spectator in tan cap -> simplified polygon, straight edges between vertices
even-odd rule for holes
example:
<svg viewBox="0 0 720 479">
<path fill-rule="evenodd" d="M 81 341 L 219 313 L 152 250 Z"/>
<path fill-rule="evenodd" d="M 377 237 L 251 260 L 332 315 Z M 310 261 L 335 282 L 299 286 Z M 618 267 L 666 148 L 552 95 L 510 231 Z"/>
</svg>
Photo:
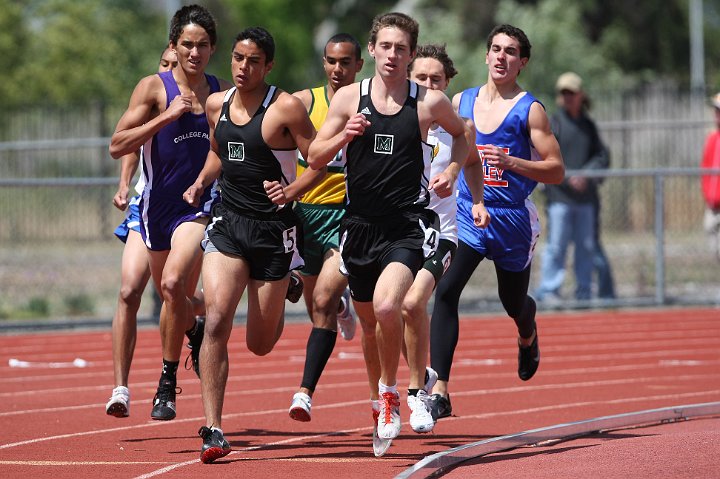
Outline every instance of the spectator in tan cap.
<svg viewBox="0 0 720 479">
<path fill-rule="evenodd" d="M 713 247 L 716 256 L 720 261 L 720 175 L 715 174 L 713 175 L 704 175 L 701 180 L 702 192 L 707 206 L 704 219 L 704 223 L 705 229 L 712 239 Z M 702 160 L 701 167 L 711 169 L 720 169 L 720 93 L 716 93 L 710 100 L 710 103 L 713 108 L 716 127 L 707 137 Z"/>
<path fill-rule="evenodd" d="M 547 185 L 545 190 L 547 198 L 548 236 L 541 269 L 541 281 L 535 298 L 547 302 L 558 299 L 565 279 L 565 258 L 570 243 L 574 244 L 574 269 L 576 282 L 575 299 L 585 301 L 591 298 L 592 273 L 597 250 L 598 263 L 601 267 L 599 296 L 614 297 L 609 264 L 599 243 L 598 226 L 599 197 L 597 190 L 597 180 L 580 176 L 567 176 L 560 185 Z M 573 72 L 566 72 L 559 76 L 556 83 L 558 110 L 551 118 L 552 129 L 559 143 L 567 170 L 599 169 L 609 167 L 609 154 L 599 137 L 596 125 L 588 115 L 589 100 L 583 89 L 581 77 Z"/>
</svg>

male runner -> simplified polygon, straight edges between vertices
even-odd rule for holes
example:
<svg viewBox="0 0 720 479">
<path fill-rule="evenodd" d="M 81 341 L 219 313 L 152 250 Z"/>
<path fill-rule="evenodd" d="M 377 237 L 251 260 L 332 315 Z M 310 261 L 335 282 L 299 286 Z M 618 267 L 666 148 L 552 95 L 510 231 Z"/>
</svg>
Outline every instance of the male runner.
<svg viewBox="0 0 720 479">
<path fill-rule="evenodd" d="M 412 388 L 408 390 L 408 403 L 411 409 L 410 424 L 415 432 L 430 432 L 436 423 L 431 411 L 430 394 L 437 379 L 437 373 L 431 368 L 426 368 L 429 344 L 429 333 L 430 321 L 427 311 L 427 305 L 437 283 L 452 261 L 457 245 L 456 200 L 454 195 L 442 198 L 432 191 L 429 208 L 438 214 L 440 221 L 440 237 L 437 250 L 431 258 L 427 259 L 417 274 L 413 283 L 404 300 L 402 309 L 405 328 L 406 359 L 411 366 L 410 384 L 424 384 L 420 389 Z M 431 178 L 449 168 L 455 168 L 454 177 L 458 175 L 459 169 L 463 167 L 473 197 L 478 199 L 473 206 L 476 226 L 484 228 L 489 224 L 490 218 L 483 204 L 483 178 L 482 165 L 477 150 L 473 147 L 465 165 L 450 163 L 453 137 L 438 125 L 431 125 L 426 142 L 433 147 L 431 167 Z M 409 78 L 427 88 L 444 92 L 457 72 L 443 45 L 419 45 L 416 55 L 409 67 Z M 466 141 L 474 146 L 474 125 L 466 119 Z M 416 376 L 425 372 L 424 377 Z"/>
<path fill-rule="evenodd" d="M 339 233 L 340 221 L 344 214 L 345 184 L 344 173 L 345 167 L 343 153 L 339 152 L 328 165 L 328 172 L 322 183 L 304 195 L 296 202 L 295 211 L 303 224 L 304 238 L 303 258 L 306 264 L 301 271 L 303 275 L 305 303 L 313 324 L 307 344 L 303 376 L 300 388 L 293 397 L 289 412 L 291 418 L 300 421 L 311 421 L 311 399 L 326 364 L 334 349 L 338 327 L 344 339 L 352 340 L 355 330 L 355 321 L 352 315 L 346 277 L 340 273 Z M 320 128 L 325 119 L 330 101 L 339 88 L 353 83 L 363 64 L 360 43 L 349 34 L 342 33 L 332 36 L 326 43 L 323 56 L 323 66 L 328 81 L 324 86 L 298 91 L 295 95 L 303 102 L 316 129 Z M 298 165 L 298 175 L 307 168 L 307 162 L 300 157 Z"/>
<path fill-rule="evenodd" d="M 212 205 L 218 196 L 209 188 L 196 207 L 183 202 L 182 194 L 197 176 L 203 165 L 209 149 L 208 125 L 204 110 L 205 102 L 209 95 L 231 86 L 204 72 L 215 47 L 217 38 L 215 20 L 207 9 L 196 4 L 179 9 L 171 19 L 169 45 L 177 54 L 179 66 L 171 71 L 143 78 L 136 86 L 127 109 L 119 121 L 111 140 L 110 153 L 115 159 L 144 147 L 143 166 L 146 183 L 140 204 L 143 240 L 148 250 L 152 278 L 164 301 L 160 319 L 163 365 L 151 415 L 154 420 L 172 420 L 176 415 L 175 401 L 177 382 L 176 376 L 184 335 L 188 335 L 193 351 L 194 368 L 197 372 L 197 354 L 202 337 L 202 322 L 195 320 L 191 300 L 197 283 L 202 252 L 200 244 Z"/>
<path fill-rule="evenodd" d="M 484 164 L 484 203 L 493 220 L 485 230 L 476 228 L 470 211 L 472 198 L 465 178 L 461 172 L 458 182 L 458 212 L 459 242 L 456 255 L 450 267 L 438 283 L 431 323 L 431 366 L 439 373 L 432 397 L 434 417 L 448 417 L 452 411 L 447 387 L 454 351 L 458 338 L 458 308 L 460 294 L 479 263 L 486 257 L 494 261 L 500 299 L 507 313 L 515 322 L 519 334 L 518 376 L 526 382 L 536 373 L 540 359 L 535 319 L 536 303 L 527 293 L 533 253 L 540 229 L 537 211 L 529 196 L 538 182 L 558 184 L 564 177 L 564 165 L 558 144 L 550 128 L 550 123 L 543 106 L 517 83 L 518 76 L 529 60 L 531 45 L 523 31 L 511 25 L 499 25 L 488 35 L 486 59 L 489 71 L 486 85 L 468 89 L 454 96 L 453 104 L 461 116 L 472 119 L 476 126 L 476 143 Z"/>
<path fill-rule="evenodd" d="M 106 414 L 120 418 L 129 416 L 130 393 L 128 387 L 129 372 L 135 347 L 137 330 L 137 316 L 143 292 L 150 278 L 150 270 L 147 257 L 147 249 L 144 244 L 140 232 L 140 212 L 138 207 L 144 187 L 144 176 L 142 172 L 134 188 L 139 193 L 128 200 L 130 189 L 130 183 L 139 165 L 140 152 L 134 152 L 120 158 L 121 162 L 121 171 L 118 189 L 113 198 L 113 205 L 121 211 L 126 211 L 126 219 L 114 230 L 115 234 L 124 244 L 121 266 L 121 285 L 118 297 L 118 304 L 112 323 L 112 333 L 114 378 L 116 386 L 113 390 L 112 395 L 106 406 Z M 158 67 L 158 72 L 168 71 L 177 66 L 177 54 L 168 46 L 161 55 Z"/>
<path fill-rule="evenodd" d="M 346 158 L 346 177 L 347 185 L 346 214 L 341 223 L 341 266 L 348 276 L 353 302 L 363 330 L 363 345 L 376 425 L 374 449 L 376 455 L 383 455 L 390 441 L 400 433 L 399 397 L 396 378 L 403 336 L 402 302 L 425 258 L 435 253 L 439 237 L 437 215 L 426 208 L 429 203 L 429 190 L 434 189 L 439 196 L 450 196 L 455 178 L 451 169 L 429 180 L 431 148 L 424 141 L 431 123 L 437 123 L 453 136 L 452 162 L 463 161 L 467 155 L 468 145 L 464 138 L 465 126 L 443 93 L 421 87 L 407 79 L 407 68 L 415 53 L 419 28 L 415 20 L 403 13 L 389 13 L 376 16 L 371 27 L 368 51 L 375 60 L 375 73 L 372 78 L 341 88 L 333 98 L 326 119 L 310 149 L 309 165 L 312 169 L 326 166 L 342 148 Z"/>
<path fill-rule="evenodd" d="M 203 440 L 201 461 L 208 463 L 228 454 L 231 449 L 222 432 L 222 412 L 228 373 L 228 345 L 236 309 L 244 291 L 248 292 L 246 338 L 247 349 L 260 356 L 270 353 L 281 334 L 284 323 L 285 298 L 291 270 L 302 267 L 300 222 L 288 204 L 321 181 L 326 170 L 308 170 L 296 180 L 297 148 L 304 157 L 316 133 L 301 100 L 266 83 L 265 78 L 273 66 L 275 43 L 269 32 L 260 26 L 241 31 L 233 44 L 231 68 L 235 86 L 228 91 L 210 96 L 207 105 L 211 143 L 205 166 L 183 196 L 190 205 L 197 205 L 206 191 L 218 178 L 222 201 L 213 207 L 213 220 L 207 227 L 203 244 L 205 250 L 202 273 L 207 313 L 205 333 L 200 352 L 201 385 L 206 424 L 198 431 Z"/>
</svg>

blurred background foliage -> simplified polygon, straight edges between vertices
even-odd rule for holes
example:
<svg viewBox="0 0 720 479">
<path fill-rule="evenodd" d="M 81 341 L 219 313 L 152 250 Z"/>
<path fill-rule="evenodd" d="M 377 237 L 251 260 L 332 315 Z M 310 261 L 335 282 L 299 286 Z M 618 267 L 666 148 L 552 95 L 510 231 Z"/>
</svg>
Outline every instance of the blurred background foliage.
<svg viewBox="0 0 720 479">
<path fill-rule="evenodd" d="M 212 0 L 196 2 L 206 5 L 218 20 L 219 44 L 208 71 L 229 79 L 230 47 L 234 36 L 246 26 L 263 25 L 274 35 L 277 45 L 276 65 L 268 80 L 291 92 L 323 82 L 320 53 L 325 40 L 338 30 L 353 34 L 365 45 L 372 18 L 379 13 L 396 10 L 412 14 L 421 24 L 420 43 L 445 43 L 460 72 L 449 89 L 451 93 L 473 84 L 483 83 L 487 74 L 484 62 L 486 35 L 496 23 L 511 23 L 525 30 L 533 46 L 531 62 L 520 78 L 525 88 L 538 93 L 549 92 L 558 73 L 571 69 L 577 71 L 591 88 L 635 88 L 659 82 L 689 89 L 690 65 L 689 0 L 502 0 L 404 0 L 397 2 L 374 0 L 315 0 L 309 3 L 292 0 Z M 155 70 L 161 50 L 167 43 L 168 5 L 177 6 L 194 2 L 139 0 L 0 0 L 0 70 L 4 72 L 0 88 L 0 100 L 6 109 L 31 105 L 64 106 L 102 103 L 114 106 L 125 105 L 137 80 Z M 708 93 L 720 89 L 720 1 L 703 1 L 705 80 Z M 368 77 L 373 69 L 369 62 L 362 73 Z"/>
</svg>

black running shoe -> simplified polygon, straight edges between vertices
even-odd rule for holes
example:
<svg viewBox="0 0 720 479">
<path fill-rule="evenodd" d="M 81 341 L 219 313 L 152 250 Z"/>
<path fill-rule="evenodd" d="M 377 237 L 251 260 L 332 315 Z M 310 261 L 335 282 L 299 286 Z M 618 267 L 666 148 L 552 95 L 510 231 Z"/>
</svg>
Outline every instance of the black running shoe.
<svg viewBox="0 0 720 479">
<path fill-rule="evenodd" d="M 290 280 L 287 291 L 286 298 L 288 300 L 292 303 L 297 303 L 300 299 L 302 297 L 304 284 L 302 280 L 298 274 L 292 271 L 290 275 Z"/>
<path fill-rule="evenodd" d="M 175 404 L 176 398 L 176 394 L 179 394 L 183 391 L 170 382 L 161 382 L 153 399 L 153 406 L 151 414 L 151 418 L 157 420 L 173 420 L 176 416 L 176 408 Z"/>
<path fill-rule="evenodd" d="M 452 408 L 449 393 L 447 396 L 443 396 L 440 394 L 432 394 L 430 397 L 430 411 L 432 416 L 434 420 L 451 416 L 452 412 Z"/>
<path fill-rule="evenodd" d="M 188 363 L 190 359 L 192 362 L 192 368 L 198 377 L 200 377 L 199 358 L 201 345 L 204 337 L 205 317 L 203 316 L 196 316 L 196 324 L 193 329 L 185 333 L 189 340 L 187 347 L 191 350 L 185 361 L 185 369 L 190 370 Z"/>
<path fill-rule="evenodd" d="M 228 455 L 231 451 L 230 445 L 224 436 L 221 430 L 217 429 L 211 429 L 204 425 L 197 433 L 202 437 L 203 441 L 200 458 L 203 463 L 210 463 L 221 457 Z"/>
<path fill-rule="evenodd" d="M 538 343 L 537 329 L 535 332 L 535 337 L 531 345 L 527 347 L 525 347 L 518 345 L 519 349 L 518 356 L 518 375 L 521 380 L 526 381 L 533 377 L 538 368 L 540 360 L 540 353 Z"/>
</svg>

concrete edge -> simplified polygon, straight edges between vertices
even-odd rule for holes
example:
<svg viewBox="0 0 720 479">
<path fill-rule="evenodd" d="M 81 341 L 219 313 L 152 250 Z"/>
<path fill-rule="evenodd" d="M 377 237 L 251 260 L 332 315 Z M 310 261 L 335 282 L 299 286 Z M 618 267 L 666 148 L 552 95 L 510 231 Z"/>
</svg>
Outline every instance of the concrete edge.
<svg viewBox="0 0 720 479">
<path fill-rule="evenodd" d="M 396 476 L 395 479 L 414 479 L 439 477 L 464 462 L 490 454 L 509 450 L 524 446 L 538 444 L 546 441 L 566 439 L 604 430 L 658 423 L 695 417 L 720 415 L 720 402 L 689 405 L 683 405 L 596 418 L 570 423 L 560 424 L 489 439 L 460 446 L 428 456 Z"/>
</svg>

